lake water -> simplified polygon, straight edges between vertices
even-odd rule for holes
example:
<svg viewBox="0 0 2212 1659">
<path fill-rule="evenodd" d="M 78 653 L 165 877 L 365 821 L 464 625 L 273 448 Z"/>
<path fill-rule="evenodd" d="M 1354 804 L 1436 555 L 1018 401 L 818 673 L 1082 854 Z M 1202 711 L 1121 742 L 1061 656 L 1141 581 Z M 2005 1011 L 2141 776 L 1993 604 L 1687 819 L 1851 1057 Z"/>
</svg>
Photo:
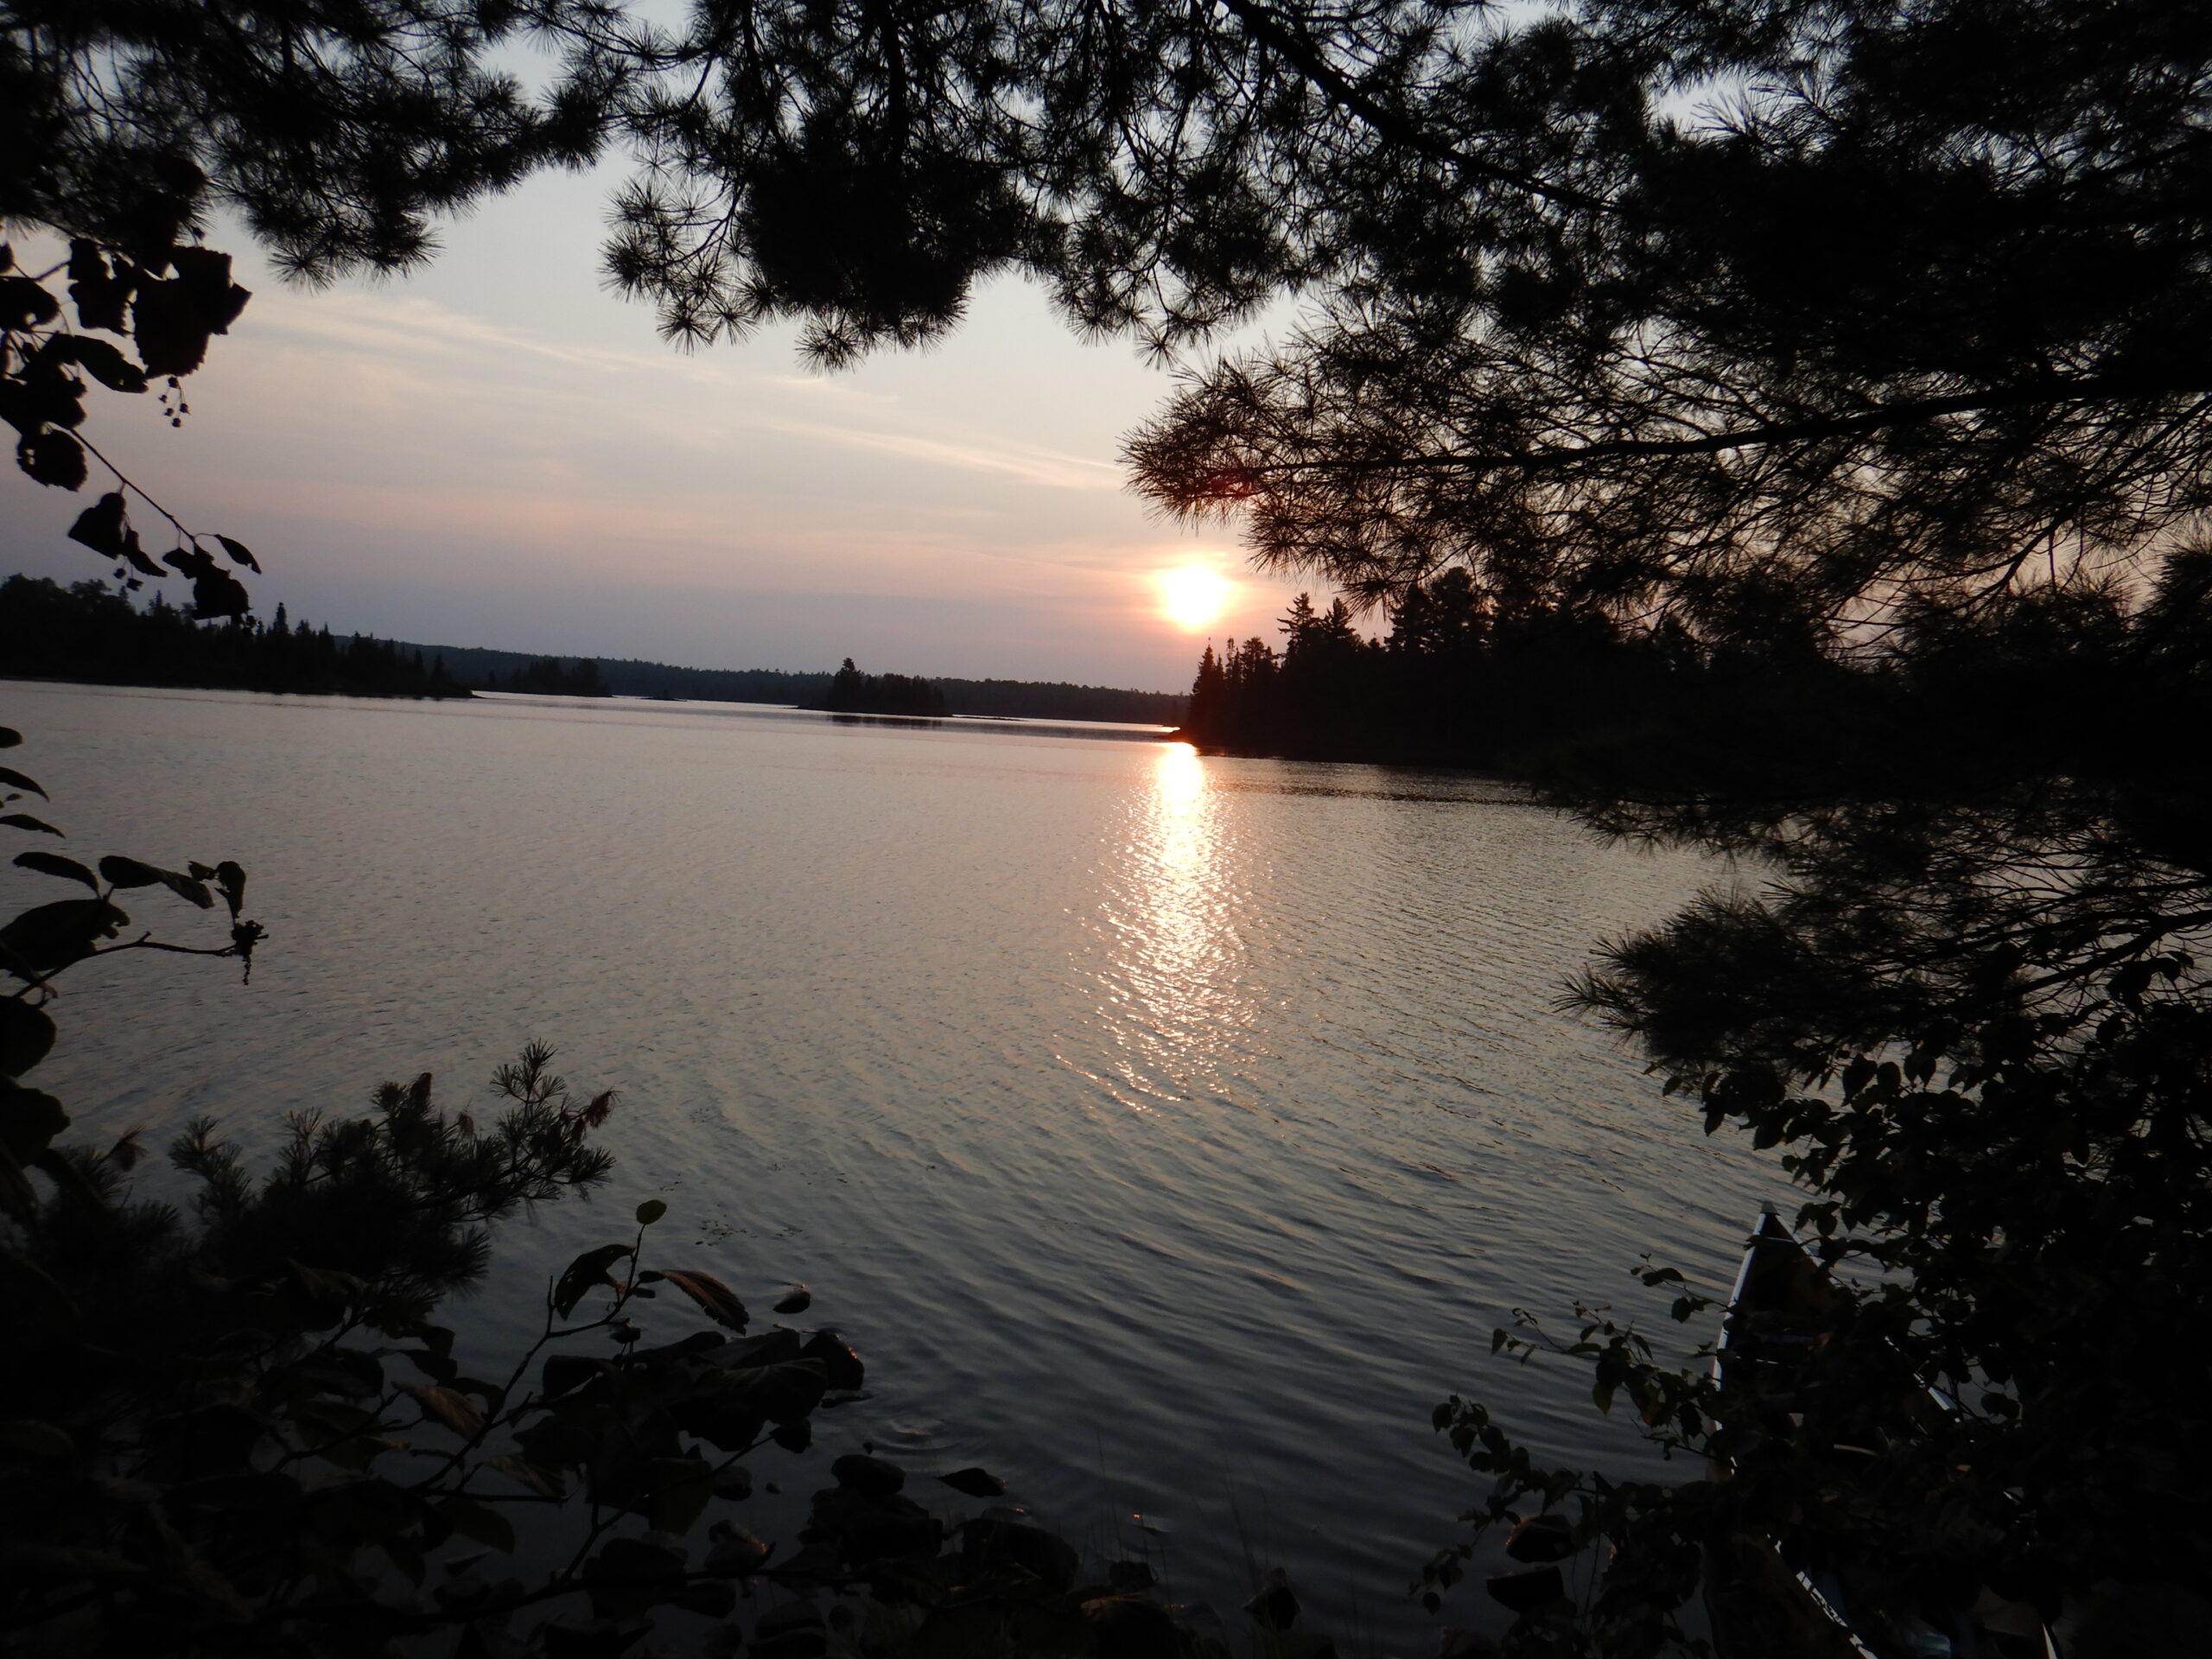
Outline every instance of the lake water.
<svg viewBox="0 0 2212 1659">
<path fill-rule="evenodd" d="M 74 852 L 244 862 L 269 939 L 245 987 L 230 964 L 133 955 L 68 976 L 61 1048 L 37 1076 L 95 1136 L 214 1113 L 243 1143 L 267 1145 L 285 1109 L 358 1109 L 376 1080 L 433 1070 L 448 1106 L 479 1105 L 490 1069 L 531 1037 L 553 1042 L 574 1084 L 623 1096 L 603 1141 L 620 1159 L 610 1192 L 510 1229 L 480 1307 L 495 1338 L 533 1322 L 537 1287 L 577 1249 L 620 1236 L 639 1198 L 665 1198 L 659 1260 L 717 1271 L 761 1314 L 796 1280 L 869 1361 L 871 1399 L 822 1419 L 803 1467 L 766 1452 L 755 1530 L 783 1537 L 821 1462 L 865 1440 L 923 1473 L 981 1463 L 1089 1552 L 1141 1554 L 1236 1625 L 1254 1565 L 1284 1564 L 1318 1623 L 1362 1651 L 1428 1654 L 1436 1637 L 1404 1588 L 1481 1489 L 1427 1421 L 1446 1394 L 1476 1393 L 1546 1452 L 1629 1467 L 1634 1440 L 1591 1411 L 1585 1372 L 1491 1359 L 1489 1336 L 1516 1305 L 1561 1317 L 1578 1297 L 1665 1315 L 1625 1274 L 1645 1249 L 1724 1289 L 1746 1220 L 1781 1178 L 1658 1090 L 1616 1039 L 1554 1006 L 1594 940 L 1658 920 L 1725 867 L 1605 845 L 1495 782 L 1398 769 L 1198 757 L 1182 747 L 1020 729 L 902 728 L 719 705 L 508 700 L 420 704 L 0 684 L 0 719 L 27 735 L 9 759 L 44 782 Z M 188 938 L 197 913 L 147 900 L 130 908 Z M 1446 1620 L 1495 1625 L 1478 1588 L 1460 1591 Z M 10 869 L 0 900 L 61 895 Z"/>
</svg>

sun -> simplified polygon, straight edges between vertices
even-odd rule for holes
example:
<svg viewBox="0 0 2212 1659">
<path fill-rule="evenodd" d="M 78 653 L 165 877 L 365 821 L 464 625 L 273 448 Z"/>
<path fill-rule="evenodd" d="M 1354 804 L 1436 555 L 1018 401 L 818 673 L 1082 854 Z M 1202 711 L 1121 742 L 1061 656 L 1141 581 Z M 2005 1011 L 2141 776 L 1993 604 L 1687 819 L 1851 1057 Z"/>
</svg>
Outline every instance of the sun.
<svg viewBox="0 0 2212 1659">
<path fill-rule="evenodd" d="M 1236 588 L 1234 583 L 1211 570 L 1198 566 L 1163 571 L 1157 577 L 1165 616 L 1178 626 L 1192 632 L 1210 626 L 1224 613 Z"/>
</svg>

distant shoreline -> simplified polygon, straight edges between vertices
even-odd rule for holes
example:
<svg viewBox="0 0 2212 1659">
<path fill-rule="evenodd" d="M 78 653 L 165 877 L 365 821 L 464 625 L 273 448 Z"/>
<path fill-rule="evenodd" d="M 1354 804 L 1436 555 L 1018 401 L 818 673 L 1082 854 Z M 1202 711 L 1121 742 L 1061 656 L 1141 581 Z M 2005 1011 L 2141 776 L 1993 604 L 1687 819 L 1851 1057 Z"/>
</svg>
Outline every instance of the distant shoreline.
<svg viewBox="0 0 2212 1659">
<path fill-rule="evenodd" d="M 1087 740 L 1162 743 L 1179 741 L 1173 728 L 1150 722 L 1092 721 L 1046 716 L 969 715 L 914 716 L 808 709 L 790 703 L 709 699 L 664 698 L 642 696 L 583 696 L 474 689 L 442 696 L 365 693 L 347 690 L 273 690 L 263 688 L 159 683 L 0 671 L 0 688 L 16 685 L 100 691 L 137 691 L 321 700 L 345 698 L 385 702 L 478 702 L 490 708 L 507 704 L 573 709 L 581 713 L 598 709 L 687 709 L 701 714 L 802 720 L 832 724 L 979 732 L 1005 735 L 1063 735 Z"/>
<path fill-rule="evenodd" d="M 709 670 L 629 658 L 598 658 L 389 640 L 289 620 L 281 604 L 267 624 L 253 617 L 213 624 L 156 596 L 143 609 L 99 581 L 79 582 L 65 588 L 52 580 L 15 575 L 0 582 L 0 658 L 17 677 L 73 683 L 446 700 L 482 690 L 630 696 L 658 701 L 752 702 L 801 707 L 835 706 L 838 677 L 829 671 Z M 844 702 L 855 714 L 887 700 L 880 713 L 1154 726 L 1175 726 L 1186 715 L 1187 695 L 1073 683 L 847 672 L 867 683 Z"/>
</svg>

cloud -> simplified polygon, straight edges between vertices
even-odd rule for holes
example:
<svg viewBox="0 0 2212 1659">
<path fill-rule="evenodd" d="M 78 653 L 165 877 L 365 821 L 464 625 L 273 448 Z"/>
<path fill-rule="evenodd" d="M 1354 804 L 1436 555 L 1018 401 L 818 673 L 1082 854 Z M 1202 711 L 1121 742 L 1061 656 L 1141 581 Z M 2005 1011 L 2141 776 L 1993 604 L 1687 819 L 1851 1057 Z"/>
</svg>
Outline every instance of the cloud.
<svg viewBox="0 0 2212 1659">
<path fill-rule="evenodd" d="M 357 359 L 353 372 L 391 385 L 397 375 L 421 391 L 449 386 L 454 359 L 461 357 L 505 362 L 519 357 L 594 378 L 641 376 L 664 386 L 671 380 L 732 395 L 730 404 L 709 427 L 694 423 L 683 434 L 697 441 L 715 429 L 778 432 L 866 453 L 890 454 L 943 468 L 999 474 L 1053 489 L 1117 492 L 1123 484 L 1119 465 L 976 432 L 949 430 L 942 416 L 931 415 L 926 432 L 905 423 L 823 418 L 817 406 L 825 400 L 890 417 L 906 414 L 903 398 L 809 377 L 756 373 L 669 352 L 660 354 L 563 344 L 413 296 L 354 290 L 305 296 L 281 289 L 255 318 L 276 336 L 315 344 Z M 776 412 L 771 403 L 802 400 L 817 406 L 804 414 Z M 559 389 L 572 397 L 604 389 L 571 383 Z"/>
</svg>

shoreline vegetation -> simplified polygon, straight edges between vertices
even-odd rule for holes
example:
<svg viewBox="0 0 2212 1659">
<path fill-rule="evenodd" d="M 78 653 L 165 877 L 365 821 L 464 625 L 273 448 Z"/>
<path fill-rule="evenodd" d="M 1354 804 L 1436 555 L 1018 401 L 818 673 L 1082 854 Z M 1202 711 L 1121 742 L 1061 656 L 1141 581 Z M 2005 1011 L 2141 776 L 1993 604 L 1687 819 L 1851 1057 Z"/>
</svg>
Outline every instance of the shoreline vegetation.
<svg viewBox="0 0 2212 1659">
<path fill-rule="evenodd" d="M 170 688 L 414 698 L 465 698 L 475 691 L 775 703 L 849 713 L 919 714 L 1172 725 L 1182 718 L 1188 699 L 1179 694 L 1049 682 L 861 674 L 849 662 L 841 672 L 696 669 L 635 659 L 563 658 L 517 652 L 378 639 L 291 620 L 281 603 L 273 619 L 199 620 L 156 593 L 143 608 L 95 580 L 71 585 L 16 575 L 0 583 L 0 661 L 12 677 Z"/>
<path fill-rule="evenodd" d="M 1205 646 L 1178 737 L 1207 753 L 1328 761 L 1466 767 L 1563 791 L 1565 799 L 1678 801 L 1698 796 L 1746 803 L 2002 790 L 2055 772 L 2084 780 L 2158 774 L 2158 730 L 2108 717 L 2124 707 L 2201 708 L 2207 686 L 2181 620 L 2212 576 L 2212 564 L 2183 555 L 2151 592 L 2089 584 L 2029 590 L 1961 614 L 1929 607 L 1906 616 L 1876 645 L 1838 652 L 1806 631 L 1777 626 L 1757 639 L 1701 639 L 1669 616 L 1648 626 L 1585 609 L 1501 602 L 1456 568 L 1406 590 L 1378 638 L 1363 638 L 1341 598 L 1322 611 L 1302 594 L 1281 621 L 1281 649 L 1257 638 Z"/>
</svg>

